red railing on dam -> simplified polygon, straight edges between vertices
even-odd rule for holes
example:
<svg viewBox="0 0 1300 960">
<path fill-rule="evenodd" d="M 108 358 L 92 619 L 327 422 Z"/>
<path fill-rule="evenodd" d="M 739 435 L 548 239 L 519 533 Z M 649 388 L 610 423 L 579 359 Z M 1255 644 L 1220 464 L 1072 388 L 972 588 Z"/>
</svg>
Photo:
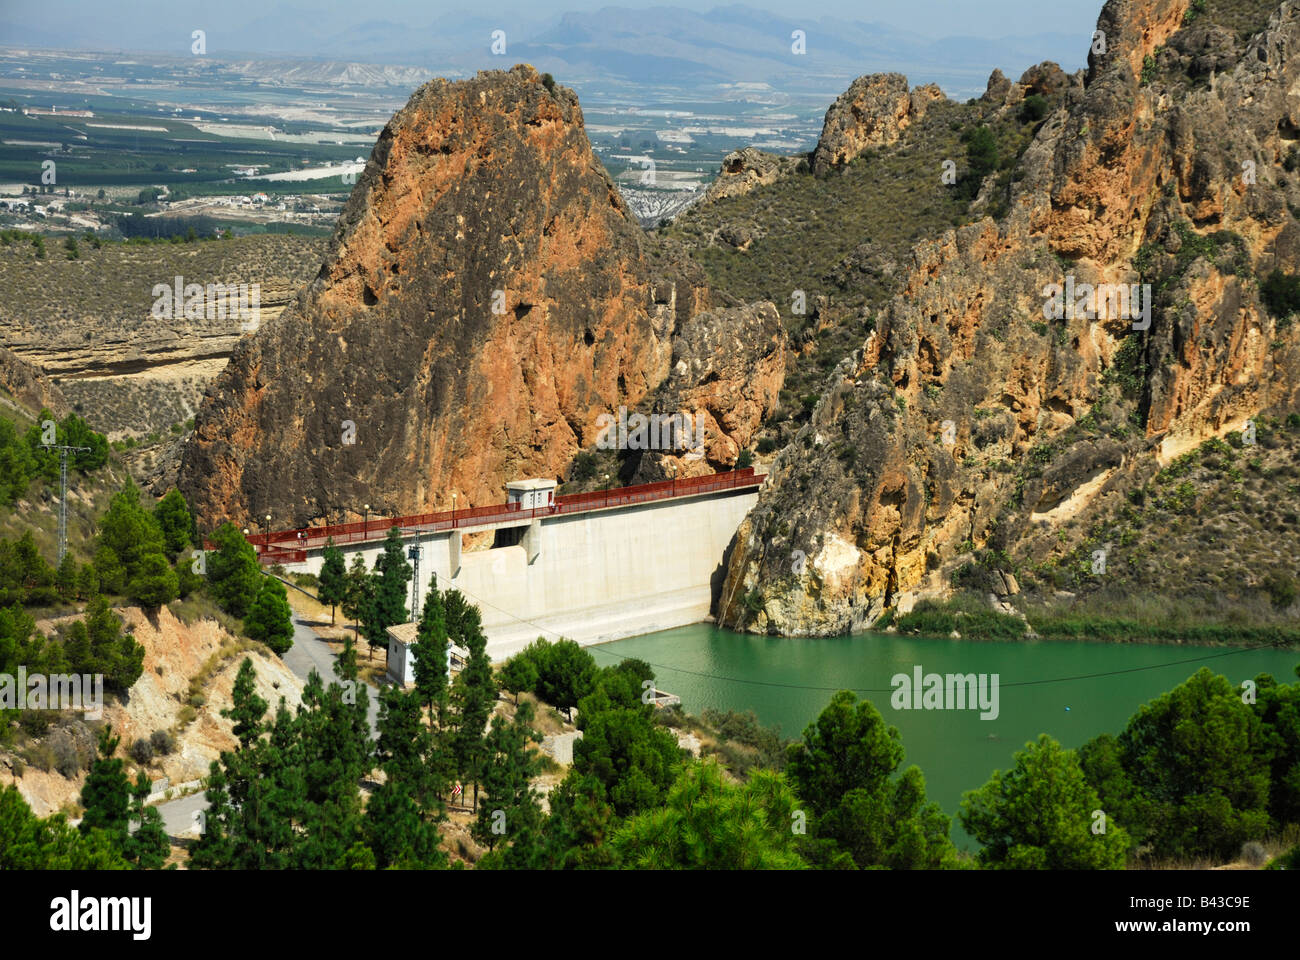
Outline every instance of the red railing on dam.
<svg viewBox="0 0 1300 960">
<path fill-rule="evenodd" d="M 542 508 L 522 509 L 519 504 L 502 504 L 389 518 L 375 517 L 365 521 L 248 535 L 247 540 L 256 547 L 263 564 L 304 562 L 308 550 L 321 548 L 330 537 L 337 546 L 383 540 L 394 525 L 404 534 L 431 533 L 503 522 L 529 521 L 536 518 L 580 513 L 622 506 L 759 486 L 765 478 L 750 467 L 726 473 L 679 479 L 556 497 L 554 505 Z"/>
</svg>

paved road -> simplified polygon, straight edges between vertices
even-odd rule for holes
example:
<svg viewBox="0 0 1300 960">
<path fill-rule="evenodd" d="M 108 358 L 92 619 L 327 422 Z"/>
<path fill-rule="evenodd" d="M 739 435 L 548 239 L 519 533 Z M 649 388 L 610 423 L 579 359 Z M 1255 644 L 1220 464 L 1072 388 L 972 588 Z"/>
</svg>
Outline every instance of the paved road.
<svg viewBox="0 0 1300 960">
<path fill-rule="evenodd" d="M 317 671 L 326 685 L 337 680 L 333 667 L 335 659 L 326 642 L 322 640 L 295 614 L 294 619 L 294 644 L 282 659 L 295 675 L 305 683 L 313 669 Z M 199 819 L 196 812 L 207 809 L 207 802 L 203 793 L 199 792 L 186 797 L 158 804 L 156 808 L 161 812 L 167 834 L 178 837 L 197 835 Z M 368 686 L 369 703 L 368 718 L 373 737 L 377 737 L 378 691 L 372 686 Z"/>
</svg>

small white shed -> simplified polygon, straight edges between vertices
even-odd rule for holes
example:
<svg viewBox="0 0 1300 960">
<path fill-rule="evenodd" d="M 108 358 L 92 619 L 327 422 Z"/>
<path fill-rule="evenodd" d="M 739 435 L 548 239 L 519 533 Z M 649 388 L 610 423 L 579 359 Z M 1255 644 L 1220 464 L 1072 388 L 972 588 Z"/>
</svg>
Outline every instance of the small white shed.
<svg viewBox="0 0 1300 960">
<path fill-rule="evenodd" d="M 547 508 L 553 505 L 557 482 L 552 479 L 526 479 L 507 483 L 508 498 L 507 503 L 511 506 L 518 504 L 519 509 L 527 510 L 532 509 Z"/>
<path fill-rule="evenodd" d="M 386 632 L 388 636 L 387 674 L 391 680 L 402 686 L 411 686 L 415 680 L 414 667 L 416 658 L 412 645 L 416 642 L 418 626 L 414 621 L 389 627 Z M 452 644 L 448 644 L 448 672 L 462 668 L 469 653 L 465 648 Z"/>
</svg>

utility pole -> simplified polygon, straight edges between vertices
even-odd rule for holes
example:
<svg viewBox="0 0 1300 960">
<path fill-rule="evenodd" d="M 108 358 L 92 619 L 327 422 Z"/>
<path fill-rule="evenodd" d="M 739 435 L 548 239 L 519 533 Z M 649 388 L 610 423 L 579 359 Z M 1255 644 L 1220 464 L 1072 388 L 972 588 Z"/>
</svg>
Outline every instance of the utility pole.
<svg viewBox="0 0 1300 960">
<path fill-rule="evenodd" d="M 61 564 L 67 549 L 67 532 L 66 528 L 67 514 L 67 469 L 69 453 L 82 452 L 92 452 L 90 447 L 52 444 L 43 444 L 48 450 L 58 451 L 60 458 L 60 505 L 58 525 L 58 563 Z"/>
</svg>

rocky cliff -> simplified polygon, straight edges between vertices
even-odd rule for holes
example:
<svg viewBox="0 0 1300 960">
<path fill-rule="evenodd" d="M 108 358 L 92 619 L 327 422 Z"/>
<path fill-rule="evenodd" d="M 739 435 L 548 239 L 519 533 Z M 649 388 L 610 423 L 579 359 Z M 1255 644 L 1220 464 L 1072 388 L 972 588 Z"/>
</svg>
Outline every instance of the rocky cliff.
<svg viewBox="0 0 1300 960">
<path fill-rule="evenodd" d="M 870 148 L 893 144 L 907 127 L 921 118 L 931 104 L 944 99 L 941 89 L 932 83 L 909 91 L 907 78 L 900 73 L 868 75 L 858 78 L 827 112 L 821 137 L 812 157 L 813 172 L 821 175 L 848 163 Z"/>
<path fill-rule="evenodd" d="M 389 515 L 451 505 L 499 502 L 506 481 L 523 476 L 560 476 L 574 452 L 596 440 L 600 415 L 643 400 L 669 373 L 675 324 L 707 305 L 707 290 L 690 284 L 687 270 L 651 270 L 643 253 L 641 232 L 589 145 L 576 96 L 525 65 L 453 83 L 438 79 L 423 86 L 386 126 L 338 224 L 321 274 L 281 316 L 239 345 L 225 370 L 208 392 L 182 459 L 180 486 L 205 523 L 270 513 L 285 524 L 359 514 L 363 503 Z"/>
<path fill-rule="evenodd" d="M 1093 518 L 1117 506 L 1175 457 L 1207 439 L 1300 409 L 1300 328 L 1268 290 L 1300 271 L 1300 178 L 1300 61 L 1286 56 L 1300 41 L 1300 10 L 1285 2 L 1260 29 L 1230 30 L 1182 0 L 1110 0 L 1097 21 L 1104 44 L 1094 45 L 1082 84 L 1067 84 L 1048 69 L 1037 79 L 1065 92 L 1061 106 L 1043 120 L 1007 177 L 984 187 L 1004 191 L 1005 214 L 973 222 L 914 248 L 908 278 L 864 343 L 832 372 L 812 416 L 774 462 L 771 483 L 736 536 L 718 617 L 761 632 L 822 635 L 863 628 L 889 608 L 906 609 L 921 593 L 941 594 L 973 555 L 1001 565 L 1043 561 L 1055 550 L 1085 547 Z M 895 81 L 872 113 L 900 117 L 903 90 Z M 827 163 L 845 155 L 843 128 L 828 118 Z M 995 76 L 987 98 L 1001 103 L 1010 91 Z M 1085 294 L 1088 285 L 1109 284 L 1100 303 Z"/>
<path fill-rule="evenodd" d="M 632 482 L 650 482 L 672 476 L 680 477 L 696 476 L 734 468 L 742 450 L 751 449 L 761 424 L 775 409 L 786 372 L 788 339 L 774 303 L 760 302 L 751 305 L 717 309 L 696 314 L 680 326 L 674 340 L 671 372 L 646 406 L 651 412 L 681 416 L 699 443 L 677 450 L 652 453 L 641 458 Z"/>
</svg>

